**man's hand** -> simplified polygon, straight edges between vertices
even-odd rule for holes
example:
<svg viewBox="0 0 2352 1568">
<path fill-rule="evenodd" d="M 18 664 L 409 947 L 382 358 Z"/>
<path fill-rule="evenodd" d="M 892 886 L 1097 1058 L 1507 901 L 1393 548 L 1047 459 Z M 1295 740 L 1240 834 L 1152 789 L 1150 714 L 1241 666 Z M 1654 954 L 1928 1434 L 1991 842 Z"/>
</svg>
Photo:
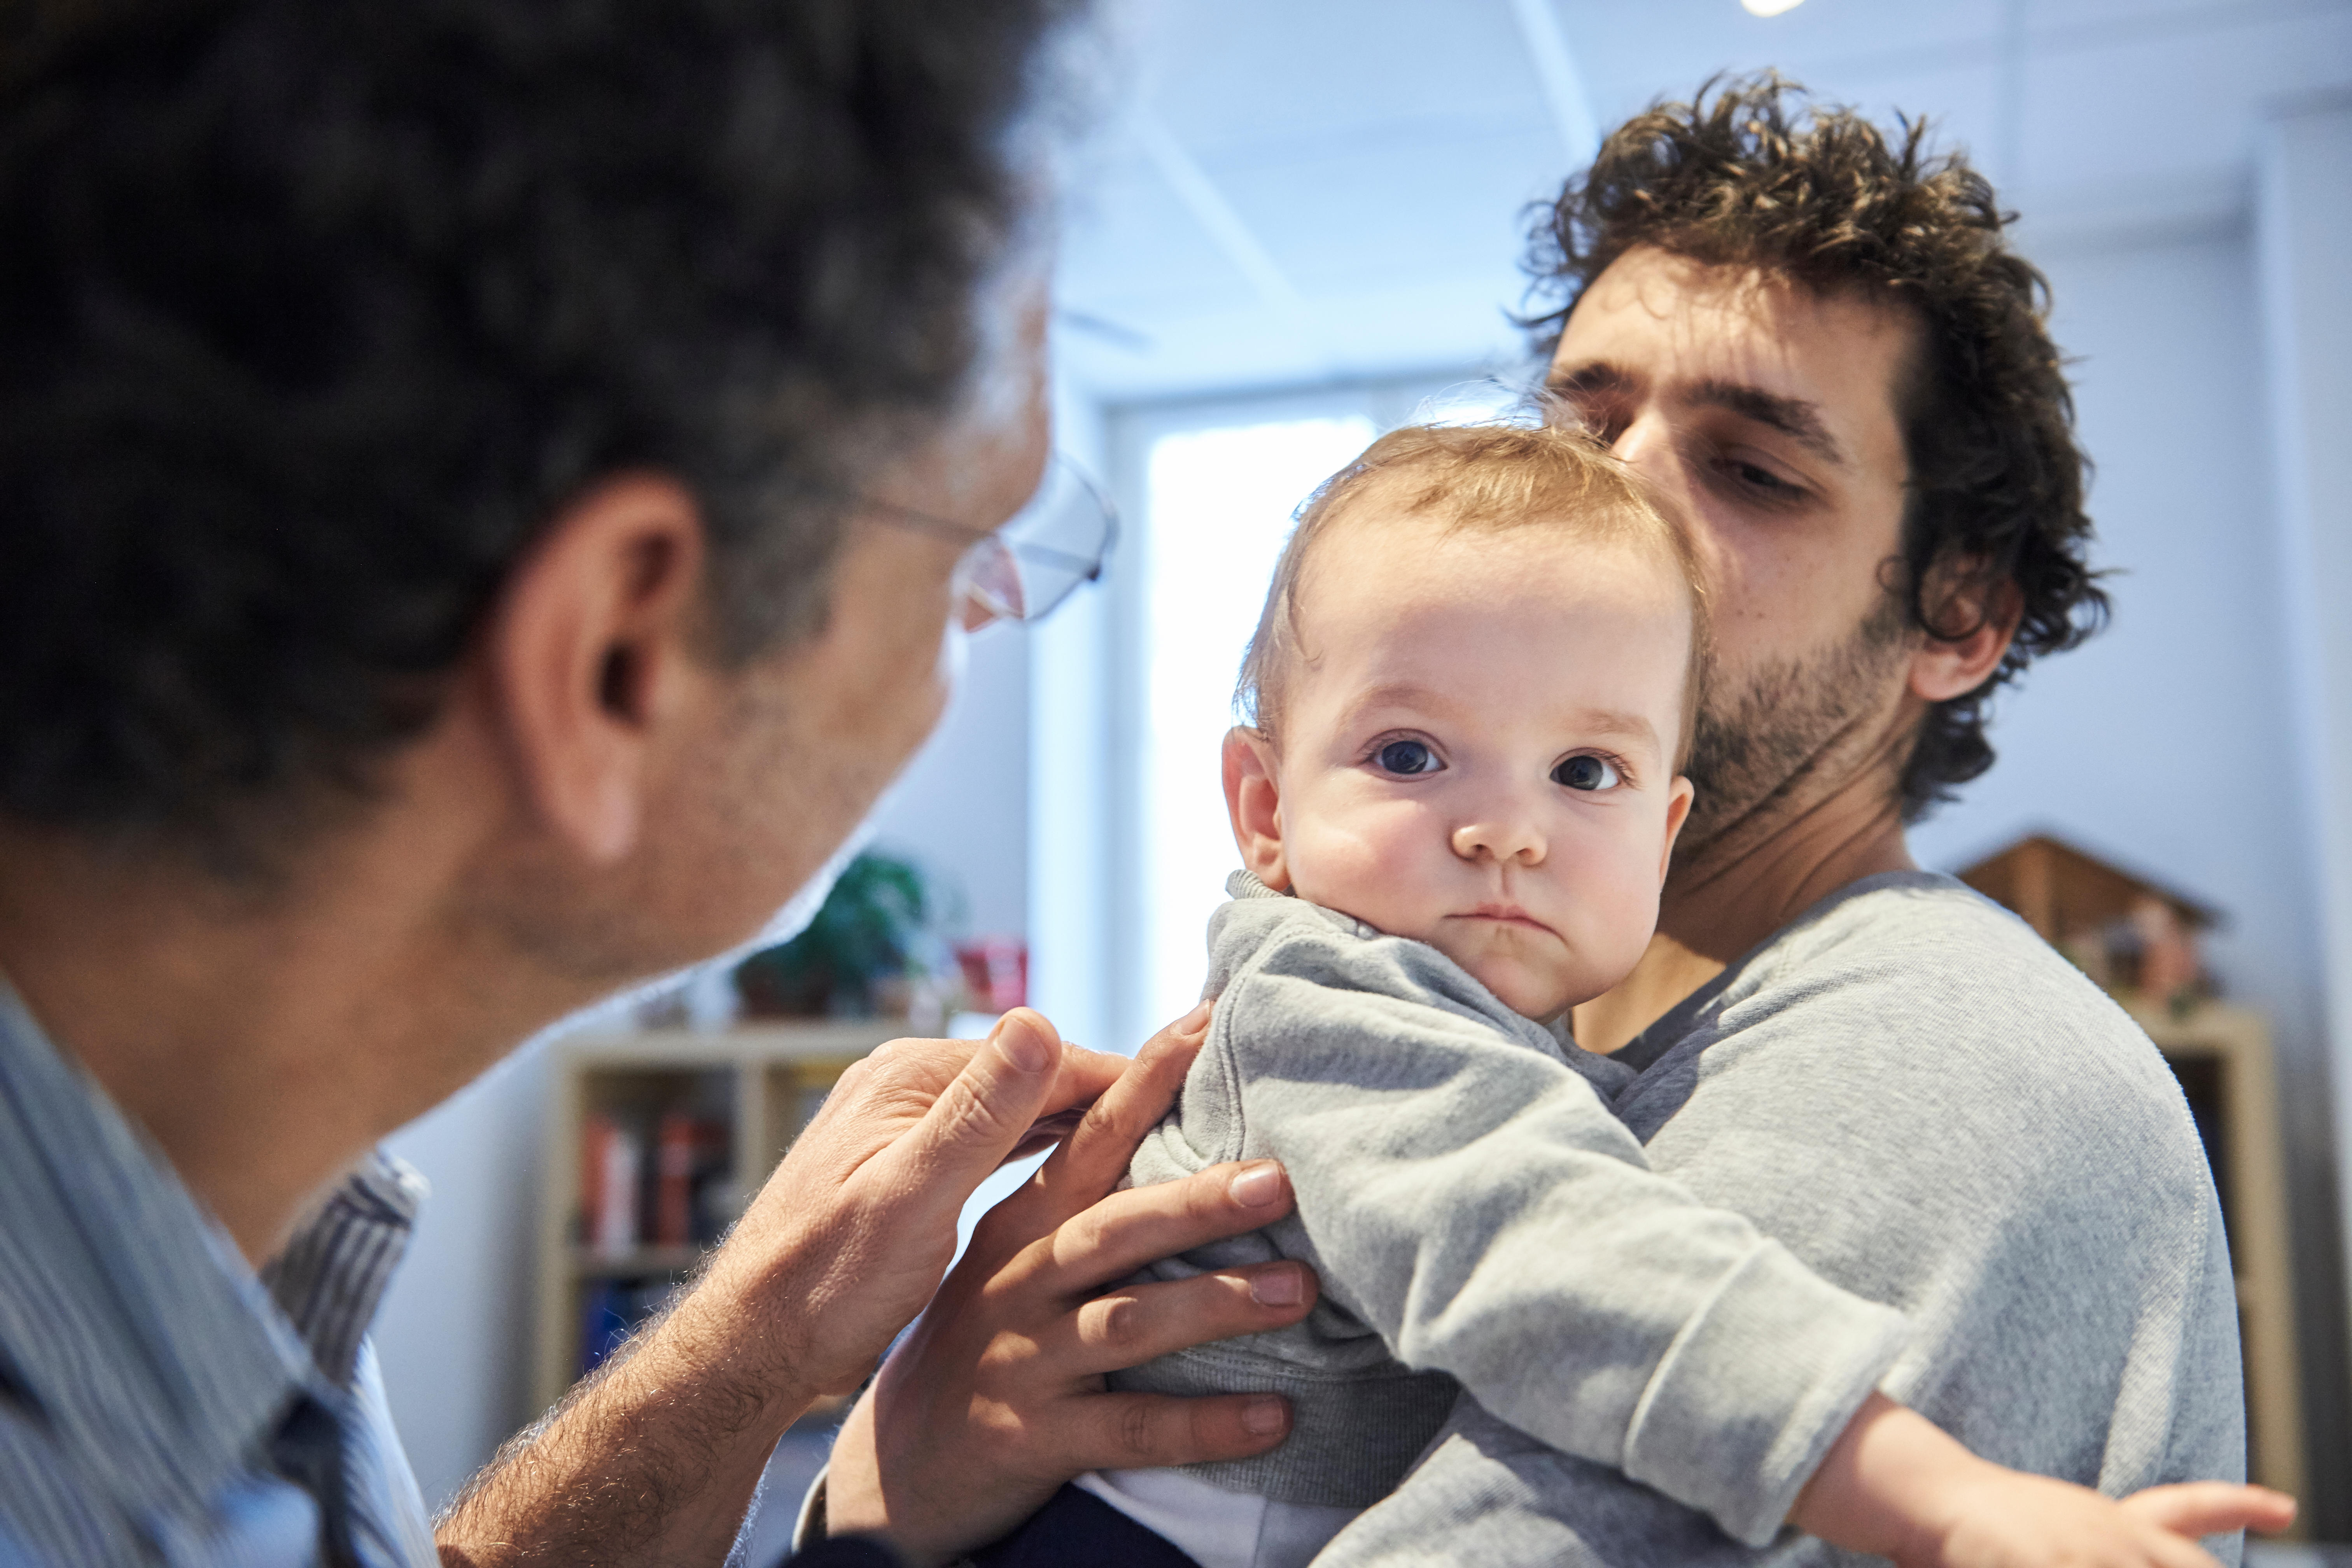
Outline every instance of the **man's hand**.
<svg viewBox="0 0 2352 1568">
<path fill-rule="evenodd" d="M 723 1562 L 772 1447 L 816 1394 L 855 1389 L 899 1331 L 930 1297 L 952 1253 L 960 1209 L 979 1183 L 1024 1143 L 1040 1120 L 1091 1102 L 1119 1079 L 1127 1062 L 1064 1046 L 1044 1017 L 1024 1008 L 1006 1015 L 986 1043 L 908 1040 L 887 1044 L 846 1072 L 695 1285 L 667 1316 L 573 1392 L 543 1426 L 509 1444 L 463 1494 L 438 1532 L 444 1563 Z"/>
<path fill-rule="evenodd" d="M 1800 1496 L 1789 1522 L 1837 1546 L 1893 1559 L 1902 1568 L 2217 1568 L 2196 1538 L 2249 1528 L 2276 1531 L 2293 1522 L 2294 1500 L 2267 1489 L 2215 1482 L 2151 1488 L 2117 1501 L 2080 1486 L 2011 1470 L 1980 1458 L 1917 1414 L 1874 1394 L 1852 1421 Z"/>
<path fill-rule="evenodd" d="M 973 1189 L 1007 1159 L 1024 1151 L 1038 1121 L 1091 1103 L 1118 1082 L 1128 1061 L 1063 1045 L 1049 1021 L 1023 1007 L 1004 1015 L 987 1043 L 902 1039 L 885 1045 L 845 1072 L 713 1260 L 696 1296 L 710 1294 L 731 1312 L 761 1306 L 772 1330 L 792 1337 L 789 1370 L 814 1394 L 850 1393 L 866 1380 L 890 1342 L 930 1299 L 954 1253 L 958 1217 Z"/>
<path fill-rule="evenodd" d="M 1165 1465 L 1245 1457 L 1276 1446 L 1289 1431 L 1287 1404 L 1274 1395 L 1236 1394 L 1192 1399 L 1106 1392 L 1104 1374 L 1192 1344 L 1286 1325 L 1306 1315 L 1318 1289 L 1310 1269 L 1291 1262 L 1105 1290 L 1150 1260 L 1271 1222 L 1290 1209 L 1288 1184 L 1273 1163 L 1217 1166 L 1180 1183 L 1114 1193 L 1138 1143 L 1171 1105 L 1207 1030 L 1206 1006 L 1157 1036 L 1032 1181 L 983 1218 L 967 1253 L 929 1311 L 853 1413 L 835 1446 L 826 1490 L 830 1530 L 882 1530 L 919 1563 L 1001 1537 L 1073 1476 L 1089 1468 Z"/>
</svg>

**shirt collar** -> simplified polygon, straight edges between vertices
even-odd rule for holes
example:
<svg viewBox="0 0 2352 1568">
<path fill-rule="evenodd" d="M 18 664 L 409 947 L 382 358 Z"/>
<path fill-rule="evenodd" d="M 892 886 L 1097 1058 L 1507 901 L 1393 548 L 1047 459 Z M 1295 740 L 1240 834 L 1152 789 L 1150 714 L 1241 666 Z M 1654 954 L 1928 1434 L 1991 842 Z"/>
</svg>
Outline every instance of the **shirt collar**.
<svg viewBox="0 0 2352 1568">
<path fill-rule="evenodd" d="M 1225 885 L 1228 897 L 1236 900 L 1281 899 L 1295 896 L 1286 892 L 1278 892 L 1271 889 L 1253 872 L 1244 868 L 1230 873 Z"/>
<path fill-rule="evenodd" d="M 134 1500 L 185 1489 L 206 1493 L 257 1460 L 275 1424 L 304 1392 L 325 1392 L 310 1354 L 223 1229 L 185 1188 L 163 1156 L 79 1066 L 66 1059 L 5 984 L 0 984 L 0 1189 L 8 1195 L 0 1230 L 0 1346 L 15 1382 L 37 1405 L 58 1439 L 104 1460 L 93 1467 Z"/>
<path fill-rule="evenodd" d="M 418 1207 L 429 1190 L 423 1176 L 404 1163 L 377 1149 L 360 1163 L 296 1230 L 282 1251 L 261 1269 L 260 1279 L 305 1343 L 319 1371 L 340 1387 L 352 1383 L 360 1346 L 410 1237 Z"/>
</svg>

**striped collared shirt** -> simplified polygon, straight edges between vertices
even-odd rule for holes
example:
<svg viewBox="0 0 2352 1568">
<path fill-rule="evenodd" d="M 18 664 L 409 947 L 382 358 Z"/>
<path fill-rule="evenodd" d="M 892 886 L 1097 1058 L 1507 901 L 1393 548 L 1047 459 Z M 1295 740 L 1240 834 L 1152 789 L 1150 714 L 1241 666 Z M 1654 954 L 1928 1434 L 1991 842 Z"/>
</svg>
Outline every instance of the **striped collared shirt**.
<svg viewBox="0 0 2352 1568">
<path fill-rule="evenodd" d="M 0 1563 L 99 1568 L 134 1563 L 426 1568 L 436 1561 L 424 1505 L 389 1421 L 366 1328 L 408 1235 L 423 1184 L 412 1171 L 379 1154 L 345 1180 L 258 1278 L 155 1149 L 85 1073 L 63 1058 L 5 984 L 0 984 Z"/>
</svg>

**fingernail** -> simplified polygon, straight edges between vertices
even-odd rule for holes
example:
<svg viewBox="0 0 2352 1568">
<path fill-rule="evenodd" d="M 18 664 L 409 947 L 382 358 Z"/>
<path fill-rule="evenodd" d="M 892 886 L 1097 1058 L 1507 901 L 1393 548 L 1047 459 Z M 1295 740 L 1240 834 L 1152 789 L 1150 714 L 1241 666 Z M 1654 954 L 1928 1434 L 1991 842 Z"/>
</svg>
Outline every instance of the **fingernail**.
<svg viewBox="0 0 2352 1568">
<path fill-rule="evenodd" d="M 1302 1283 L 1297 1269 L 1286 1268 L 1259 1273 L 1251 1279 L 1250 1289 L 1253 1300 L 1259 1305 L 1284 1307 L 1297 1304 L 1303 1297 Z"/>
<path fill-rule="evenodd" d="M 1282 1174 L 1280 1167 L 1271 1161 L 1252 1166 L 1234 1177 L 1229 1186 L 1229 1194 L 1236 1203 L 1244 1207 L 1265 1206 L 1276 1201 L 1282 1193 Z"/>
<path fill-rule="evenodd" d="M 1174 1027 L 1178 1032 L 1186 1034 L 1194 1033 L 1205 1029 L 1212 1013 L 1212 1003 L 1204 1000 L 1181 1019 Z"/>
<path fill-rule="evenodd" d="M 1287 1426 L 1287 1406 L 1282 1399 L 1273 1396 L 1263 1396 L 1250 1401 L 1243 1407 L 1242 1421 L 1245 1431 L 1254 1436 L 1266 1436 L 1281 1432 Z"/>
<path fill-rule="evenodd" d="M 996 1025 L 995 1037 L 1005 1057 L 1016 1069 L 1025 1073 L 1040 1073 L 1050 1064 L 1051 1057 L 1045 1041 L 1034 1028 L 1009 1014 Z"/>
</svg>

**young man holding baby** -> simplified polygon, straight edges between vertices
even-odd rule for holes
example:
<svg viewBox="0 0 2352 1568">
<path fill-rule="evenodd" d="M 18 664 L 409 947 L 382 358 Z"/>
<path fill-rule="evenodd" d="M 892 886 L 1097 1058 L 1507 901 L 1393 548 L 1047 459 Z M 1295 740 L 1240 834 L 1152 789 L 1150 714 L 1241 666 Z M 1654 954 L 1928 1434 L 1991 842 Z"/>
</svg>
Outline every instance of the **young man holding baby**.
<svg viewBox="0 0 2352 1568">
<path fill-rule="evenodd" d="M 1713 595 L 1717 661 L 1689 769 L 1697 788 L 1649 949 L 1622 984 L 1575 1009 L 1575 1039 L 1633 1073 L 1612 1100 L 1657 1171 L 1781 1242 L 1827 1280 L 1908 1313 L 1916 1337 L 1881 1386 L 1990 1459 L 2120 1494 L 2156 1483 L 2242 1473 L 2242 1413 L 2229 1268 L 2200 1156 L 2161 1064 L 2124 1017 L 2025 933 L 1990 921 L 1964 889 L 1915 870 L 1904 825 L 1990 763 L 1982 704 L 2034 656 L 2072 646 L 2105 607 L 2084 563 L 2080 466 L 2060 363 L 2038 312 L 2039 275 L 2005 250 L 1990 191 L 1976 174 L 1841 114 L 1793 125 L 1786 92 L 1769 81 L 1637 117 L 1559 204 L 1548 270 L 1566 293 L 1549 381 L 1606 442 L 1691 521 Z M 1009 1224 L 984 1242 L 837 1451 L 829 1500 L 836 1522 L 882 1522 L 919 1551 L 992 1539 L 1080 1468 L 1150 1463 L 1108 1440 L 1075 1466 L 1035 1443 L 1027 1411 L 1087 1387 L 1111 1362 L 1042 1348 L 1027 1331 L 1052 1305 L 1031 1283 L 1035 1234 Z M 1400 1498 L 1369 1511 L 1318 1562 L 1410 1562 L 1442 1555 L 1451 1531 L 1546 1496 L 1569 1498 L 1544 1558 L 1593 1563 L 1829 1560 L 1831 1548 L 1793 1535 L 1757 1550 L 1604 1465 L 1554 1454 L 1465 1402 Z M 936 1462 L 979 1427 L 1000 1445 L 984 1492 Z M 1164 1349 L 1150 1319 L 1130 1332 L 1130 1362 Z"/>
<path fill-rule="evenodd" d="M 777 1436 L 820 1393 L 853 1387 L 940 1279 L 963 1196 L 1045 1113 L 1091 1102 L 1088 1123 L 990 1224 L 836 1472 L 835 1522 L 881 1524 L 924 1555 L 994 1538 L 1078 1470 L 1241 1458 L 1284 1439 L 1280 1400 L 1101 1393 L 1102 1375 L 1193 1342 L 1296 1322 L 1314 1303 L 1312 1274 L 1288 1260 L 1103 1291 L 1150 1260 L 1267 1224 L 1290 1202 L 1266 1161 L 1108 1195 L 1199 1046 L 1197 1016 L 1122 1070 L 1016 1013 L 983 1045 L 908 1041 L 856 1070 L 676 1310 L 500 1458 L 429 1535 L 363 1336 L 419 1194 L 373 1146 L 549 1022 L 630 982 L 740 942 L 824 863 L 940 712 L 942 642 L 1040 466 L 1045 443 L 1031 180 L 1013 161 L 1030 73 L 1065 5 L 615 0 L 531 26 L 499 0 L 408 5 L 215 0 L 197 5 L 16 6 L 1 69 L 0 427 L 10 681 L 0 687 L 0 1558 L 55 1563 L 719 1562 Z M 2176 1233 L 2204 1195 L 2179 1148 L 2085 1140 L 2066 1100 L 2063 997 L 2006 994 L 1932 939 L 1806 985 L 1738 958 L 1824 894 L 1902 868 L 1898 788 L 1930 705 L 1970 700 L 2020 624 L 2051 645 L 2046 574 L 1979 531 L 1920 561 L 1937 637 L 1877 605 L 1927 448 L 1898 432 L 1909 305 L 1745 280 L 1748 257 L 1667 233 L 1610 260 L 1562 340 L 1563 380 L 1631 463 L 1690 510 L 1717 578 L 1728 707 L 1702 716 L 1701 806 L 1650 955 L 1577 1026 L 1585 1047 L 1613 1045 L 1727 965 L 1686 1029 L 1651 1027 L 1622 1113 L 1655 1167 L 1785 1243 L 1825 1279 L 1910 1312 L 1927 1352 L 1894 1391 L 1990 1458 L 2123 1490 L 2234 1465 L 2236 1374 L 2208 1295 L 2219 1239 Z M 1588 1557 L 1679 1559 L 1696 1520 L 1602 1471 L 1566 1479 Z M 2063 545 L 2075 524 L 2063 420 L 2054 449 L 2018 445 L 2029 516 Z M 1518 1456 L 1465 1413 L 1429 1475 L 1508 1478 Z M 1922 425 L 2015 424 L 1981 388 Z M 2050 1145 L 2106 1164 L 2087 1184 Z"/>
</svg>

